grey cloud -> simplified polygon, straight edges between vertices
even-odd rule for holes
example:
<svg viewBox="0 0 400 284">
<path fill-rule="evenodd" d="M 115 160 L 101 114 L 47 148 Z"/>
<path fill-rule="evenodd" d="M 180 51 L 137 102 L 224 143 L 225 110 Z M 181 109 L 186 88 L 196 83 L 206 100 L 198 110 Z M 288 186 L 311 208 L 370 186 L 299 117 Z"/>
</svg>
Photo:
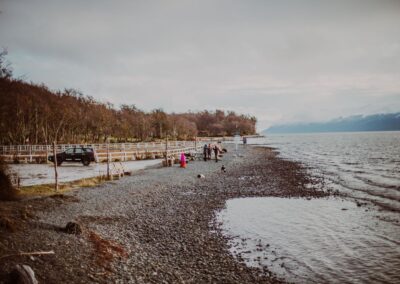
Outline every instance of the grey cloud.
<svg viewBox="0 0 400 284">
<path fill-rule="evenodd" d="M 260 119 L 259 129 L 276 122 L 311 119 L 326 119 L 340 115 L 399 108 L 400 93 L 400 1 L 357 1 L 174 1 L 115 1 L 3 0 L 0 4 L 0 45 L 8 47 L 16 74 L 25 74 L 31 80 L 48 84 L 52 88 L 74 87 L 101 100 L 108 100 L 116 104 L 133 103 L 146 109 L 161 107 L 169 111 L 180 111 L 219 107 L 256 114 Z M 379 105 L 375 96 L 370 94 L 379 94 Z"/>
</svg>

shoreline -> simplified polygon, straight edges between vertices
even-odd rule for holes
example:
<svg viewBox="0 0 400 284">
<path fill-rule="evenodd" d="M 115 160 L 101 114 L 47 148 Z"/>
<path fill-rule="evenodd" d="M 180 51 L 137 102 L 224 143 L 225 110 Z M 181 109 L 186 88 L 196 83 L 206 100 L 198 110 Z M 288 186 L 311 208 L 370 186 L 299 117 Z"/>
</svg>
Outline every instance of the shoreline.
<svg viewBox="0 0 400 284">
<path fill-rule="evenodd" d="M 330 195 L 314 187 L 318 184 L 307 175 L 304 167 L 298 163 L 277 158 L 277 153 L 268 148 L 250 146 L 240 147 L 241 157 L 235 157 L 233 147 L 226 145 L 229 151 L 219 163 L 199 161 L 189 163 L 187 169 L 176 168 L 148 169 L 129 177 L 92 188 L 78 189 L 59 197 L 49 197 L 36 200 L 2 204 L 17 207 L 14 219 L 25 210 L 32 214 L 17 225 L 16 233 L 3 233 L 0 242 L 0 257 L 17 251 L 54 250 L 55 256 L 24 257 L 18 256 L 0 260 L 0 274 L 6 275 L 15 263 L 25 263 L 33 268 L 40 282 L 78 283 L 91 282 L 104 283 L 109 282 L 136 283 L 183 282 L 280 283 L 267 269 L 250 268 L 230 254 L 227 241 L 215 221 L 215 214 L 224 208 L 226 200 L 239 197 L 256 197 L 269 196 L 314 198 Z M 83 234 L 78 236 L 59 232 L 71 220 L 77 221 L 83 227 Z M 98 239 L 105 245 L 121 248 L 106 257 L 99 251 Z M 219 171 L 223 163 L 227 169 L 226 174 Z M 198 179 L 196 174 L 205 174 L 205 179 Z M 97 244 L 92 236 L 97 236 Z M 315 186 L 306 187 L 310 183 Z"/>
</svg>

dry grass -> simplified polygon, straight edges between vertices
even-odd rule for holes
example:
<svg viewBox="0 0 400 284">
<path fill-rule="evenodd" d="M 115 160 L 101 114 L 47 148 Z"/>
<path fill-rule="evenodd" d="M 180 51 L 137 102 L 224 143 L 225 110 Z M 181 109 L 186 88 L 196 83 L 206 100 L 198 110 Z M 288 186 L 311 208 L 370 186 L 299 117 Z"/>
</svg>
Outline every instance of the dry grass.
<svg viewBox="0 0 400 284">
<path fill-rule="evenodd" d="M 124 248 L 119 244 L 113 241 L 104 239 L 99 235 L 95 232 L 91 231 L 89 233 L 89 239 L 94 246 L 95 251 L 96 263 L 107 271 L 112 272 L 111 262 L 117 257 L 127 257 L 128 255 Z"/>
<path fill-rule="evenodd" d="M 17 191 L 12 184 L 11 181 L 9 174 L 7 165 L 2 161 L 4 160 L 0 160 L 0 200 L 9 201 L 18 199 L 17 198 Z"/>
<path fill-rule="evenodd" d="M 16 222 L 12 219 L 8 217 L 2 216 L 0 216 L 0 230 L 4 230 L 10 232 L 15 232 L 17 230 L 17 226 Z"/>
<path fill-rule="evenodd" d="M 71 191 L 71 190 L 76 188 L 93 187 L 107 180 L 103 177 L 96 177 L 92 178 L 87 178 L 75 181 L 63 183 L 59 184 L 59 188 L 57 192 L 55 190 L 54 184 L 48 184 L 28 186 L 22 187 L 19 192 L 19 196 L 25 197 L 36 196 L 47 196 L 59 194 Z"/>
<path fill-rule="evenodd" d="M 0 237 L 3 232 L 8 232 L 12 233 L 18 231 L 22 226 L 24 222 L 30 219 L 35 218 L 35 216 L 31 209 L 26 207 L 20 203 L 13 203 L 5 206 L 0 206 Z"/>
</svg>

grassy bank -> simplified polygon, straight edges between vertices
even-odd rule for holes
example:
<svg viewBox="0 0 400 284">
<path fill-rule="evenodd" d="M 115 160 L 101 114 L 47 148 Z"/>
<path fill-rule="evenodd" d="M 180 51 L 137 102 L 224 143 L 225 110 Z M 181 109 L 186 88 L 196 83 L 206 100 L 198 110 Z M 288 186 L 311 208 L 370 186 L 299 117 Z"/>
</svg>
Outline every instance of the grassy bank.
<svg viewBox="0 0 400 284">
<path fill-rule="evenodd" d="M 58 191 L 55 190 L 55 184 L 46 184 L 27 186 L 21 187 L 18 192 L 18 196 L 23 197 L 46 196 L 50 196 L 56 194 L 68 192 L 72 190 L 77 188 L 92 187 L 100 184 L 108 180 L 103 176 L 98 176 L 100 177 L 86 178 L 70 182 L 60 183 Z"/>
</svg>

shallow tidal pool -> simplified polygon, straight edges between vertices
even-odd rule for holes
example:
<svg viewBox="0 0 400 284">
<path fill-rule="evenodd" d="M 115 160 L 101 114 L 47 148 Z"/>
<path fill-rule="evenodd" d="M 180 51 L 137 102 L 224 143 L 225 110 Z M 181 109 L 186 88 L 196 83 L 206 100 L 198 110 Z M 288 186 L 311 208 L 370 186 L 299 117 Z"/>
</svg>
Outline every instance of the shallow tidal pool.
<svg viewBox="0 0 400 284">
<path fill-rule="evenodd" d="M 225 235 L 230 237 L 231 253 L 250 266 L 266 267 L 280 278 L 297 283 L 400 283 L 400 227 L 398 223 L 385 221 L 378 217 L 379 212 L 363 206 L 359 207 L 354 202 L 335 198 L 313 199 L 309 200 L 303 199 L 267 197 L 263 198 L 240 198 L 228 200 L 225 209 L 218 213 L 216 219 Z"/>
</svg>

